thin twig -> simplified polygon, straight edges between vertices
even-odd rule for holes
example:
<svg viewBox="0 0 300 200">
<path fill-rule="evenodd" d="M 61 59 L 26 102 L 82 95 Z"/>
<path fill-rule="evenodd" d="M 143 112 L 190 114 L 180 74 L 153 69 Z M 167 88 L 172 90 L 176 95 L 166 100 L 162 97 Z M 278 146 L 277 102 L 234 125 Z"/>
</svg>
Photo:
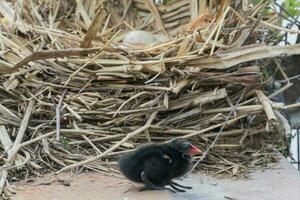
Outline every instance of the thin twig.
<svg viewBox="0 0 300 200">
<path fill-rule="evenodd" d="M 225 120 L 225 123 L 223 123 L 217 135 L 214 140 L 211 144 L 202 155 L 198 161 L 197 161 L 189 172 L 190 174 L 198 165 L 198 164 L 204 160 L 209 152 L 213 147 L 217 141 L 222 132 L 226 125 L 226 123 L 234 112 L 235 112 L 236 107 L 238 106 L 240 102 L 243 98 L 245 94 L 246 89 L 244 89 L 241 95 L 236 103 L 229 114 L 227 116 Z"/>
<path fill-rule="evenodd" d="M 65 89 L 62 94 L 58 104 L 56 108 L 56 140 L 59 141 L 60 141 L 60 131 L 61 127 L 60 120 L 61 122 L 61 117 L 60 115 L 63 103 L 64 98 L 67 92 L 67 89 Z"/>
</svg>

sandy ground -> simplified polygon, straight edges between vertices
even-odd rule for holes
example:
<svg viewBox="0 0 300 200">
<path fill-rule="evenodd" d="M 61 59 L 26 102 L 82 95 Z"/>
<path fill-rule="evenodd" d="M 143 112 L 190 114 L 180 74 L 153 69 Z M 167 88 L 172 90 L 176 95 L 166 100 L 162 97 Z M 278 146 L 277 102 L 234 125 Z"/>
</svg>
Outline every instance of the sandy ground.
<svg viewBox="0 0 300 200">
<path fill-rule="evenodd" d="M 170 193 L 167 191 L 146 191 L 140 192 L 137 190 L 143 186 L 134 184 L 125 179 L 107 176 L 97 173 L 86 173 L 76 174 L 66 173 L 58 175 L 50 174 L 42 178 L 34 178 L 32 182 L 19 182 L 14 185 L 16 191 L 15 195 L 11 196 L 11 200 L 295 200 L 300 198 L 300 173 L 283 158 L 276 168 L 263 171 L 254 172 L 248 180 L 220 180 L 200 174 L 193 174 L 179 182 L 183 184 L 193 186 L 193 189 L 183 193 Z"/>
<path fill-rule="evenodd" d="M 171 195 L 167 192 L 159 191 L 151 191 L 139 192 L 138 190 L 142 185 L 136 185 L 124 179 L 107 176 L 97 173 L 85 173 L 77 174 L 65 173 L 58 175 L 47 175 L 46 177 L 35 179 L 34 182 L 22 182 L 18 183 L 16 189 L 17 193 L 11 198 L 14 200 L 77 200 L 122 200 L 141 199 L 145 200 L 162 199 L 171 199 Z"/>
</svg>

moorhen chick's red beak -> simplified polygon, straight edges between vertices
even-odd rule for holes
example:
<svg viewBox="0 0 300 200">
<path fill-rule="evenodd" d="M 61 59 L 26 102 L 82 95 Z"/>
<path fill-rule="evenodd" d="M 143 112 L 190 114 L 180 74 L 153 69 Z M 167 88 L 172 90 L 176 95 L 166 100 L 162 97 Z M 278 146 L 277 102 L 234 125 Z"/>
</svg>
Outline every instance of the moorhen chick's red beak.
<svg viewBox="0 0 300 200">
<path fill-rule="evenodd" d="M 193 145 L 190 145 L 190 149 L 189 153 L 190 155 L 194 155 L 197 154 L 202 153 L 202 151 Z"/>
</svg>

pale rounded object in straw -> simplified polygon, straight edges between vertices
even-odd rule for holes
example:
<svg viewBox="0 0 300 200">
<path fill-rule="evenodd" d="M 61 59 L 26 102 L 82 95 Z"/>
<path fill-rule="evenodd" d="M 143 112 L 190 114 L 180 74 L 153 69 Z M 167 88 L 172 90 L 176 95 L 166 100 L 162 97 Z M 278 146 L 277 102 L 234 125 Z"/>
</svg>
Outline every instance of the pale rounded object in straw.
<svg viewBox="0 0 300 200">
<path fill-rule="evenodd" d="M 124 44 L 137 45 L 145 45 L 154 43 L 156 40 L 154 36 L 150 33 L 145 31 L 139 30 L 129 32 L 124 38 L 123 41 Z"/>
</svg>

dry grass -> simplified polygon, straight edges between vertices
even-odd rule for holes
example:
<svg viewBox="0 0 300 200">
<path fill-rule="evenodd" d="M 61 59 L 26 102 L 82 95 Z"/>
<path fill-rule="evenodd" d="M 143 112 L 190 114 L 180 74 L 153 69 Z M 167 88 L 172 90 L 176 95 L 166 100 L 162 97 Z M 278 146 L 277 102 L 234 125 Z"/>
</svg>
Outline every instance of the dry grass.
<svg viewBox="0 0 300 200">
<path fill-rule="evenodd" d="M 271 58 L 284 54 L 300 54 L 299 45 L 279 47 L 274 45 L 279 38 L 265 37 L 275 31 L 288 31 L 274 24 L 276 14 L 261 17 L 265 4 L 251 5 L 245 10 L 241 5 L 229 5 L 229 1 L 224 1 L 216 6 L 213 2 L 209 5 L 198 5 L 199 1 L 192 1 L 193 8 L 190 12 L 190 1 L 173 1 L 172 4 L 157 6 L 150 1 L 133 0 L 115 1 L 86 0 L 68 1 L 52 1 L 30 0 L 25 2 L 21 1 L 0 1 L 0 43 L 1 47 L 0 62 L 0 129 L 2 174 L 0 185 L 1 192 L 5 185 L 12 177 L 23 178 L 33 174 L 39 175 L 50 170 L 87 169 L 103 173 L 116 175 L 115 161 L 118 155 L 131 150 L 142 143 L 153 141 L 166 141 L 176 137 L 188 138 L 206 150 L 195 165 L 201 171 L 216 175 L 245 176 L 250 169 L 268 167 L 277 160 L 270 143 L 282 149 L 286 148 L 285 133 L 290 128 L 279 111 L 289 108 L 298 108 L 299 104 L 289 105 L 273 102 L 272 98 L 279 92 L 268 94 L 263 90 L 270 82 L 263 70 L 264 65 L 256 59 Z M 124 45 L 122 39 L 126 33 L 135 29 L 142 29 L 157 34 L 165 34 L 169 39 L 162 43 L 156 43 L 142 46 Z M 291 84 L 289 80 L 279 91 L 287 89 Z M 256 41 L 263 38 L 265 44 L 257 45 Z M 9 194 L 10 188 L 6 186 L 5 195 Z"/>
</svg>

